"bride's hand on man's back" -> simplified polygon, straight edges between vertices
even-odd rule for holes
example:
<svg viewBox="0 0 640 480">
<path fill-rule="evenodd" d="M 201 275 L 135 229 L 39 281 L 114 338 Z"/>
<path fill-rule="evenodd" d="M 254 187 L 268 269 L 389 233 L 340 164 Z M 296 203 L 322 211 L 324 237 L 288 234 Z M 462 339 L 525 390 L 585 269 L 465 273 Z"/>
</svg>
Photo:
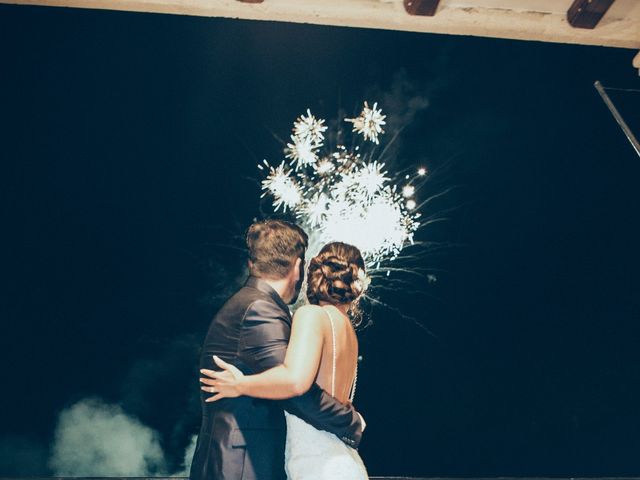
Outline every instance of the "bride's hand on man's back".
<svg viewBox="0 0 640 480">
<path fill-rule="evenodd" d="M 212 402 L 224 398 L 233 398 L 241 396 L 243 394 L 240 389 L 240 384 L 244 375 L 237 367 L 225 362 L 214 354 L 213 359 L 217 366 L 221 368 L 221 371 L 217 371 L 205 369 L 201 369 L 200 373 L 206 376 L 207 378 L 200 377 L 200 382 L 205 385 L 200 386 L 202 390 L 209 393 L 215 393 L 215 395 L 206 399 L 205 402 Z"/>
</svg>

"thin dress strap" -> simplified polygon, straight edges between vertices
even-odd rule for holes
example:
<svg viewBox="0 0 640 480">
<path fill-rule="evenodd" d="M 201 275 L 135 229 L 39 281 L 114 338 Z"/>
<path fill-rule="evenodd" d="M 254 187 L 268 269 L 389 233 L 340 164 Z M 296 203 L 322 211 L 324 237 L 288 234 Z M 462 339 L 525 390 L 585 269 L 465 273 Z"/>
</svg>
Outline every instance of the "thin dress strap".
<svg viewBox="0 0 640 480">
<path fill-rule="evenodd" d="M 334 321 L 332 316 L 327 309 L 322 308 L 327 314 L 329 318 L 331 326 L 332 334 L 332 370 L 331 391 L 331 395 L 335 397 L 335 388 L 336 366 L 337 355 L 336 344 L 336 338 Z M 354 375 L 354 377 L 351 389 L 349 400 L 352 404 L 355 394 L 357 380 L 358 368 L 358 363 L 356 360 L 356 365 Z"/>
<path fill-rule="evenodd" d="M 356 360 L 356 364 L 355 368 L 354 377 L 351 390 L 350 399 L 350 403 L 354 403 L 353 402 L 355 395 L 356 387 L 358 372 L 358 360 Z"/>
<path fill-rule="evenodd" d="M 336 345 L 336 338 L 334 322 L 332 317 L 327 309 L 324 309 L 328 316 L 330 320 L 331 327 L 332 333 L 332 351 L 333 349 L 332 358 L 332 370 L 331 391 L 331 395 L 335 397 L 335 388 L 336 366 L 336 360 L 337 356 Z"/>
</svg>

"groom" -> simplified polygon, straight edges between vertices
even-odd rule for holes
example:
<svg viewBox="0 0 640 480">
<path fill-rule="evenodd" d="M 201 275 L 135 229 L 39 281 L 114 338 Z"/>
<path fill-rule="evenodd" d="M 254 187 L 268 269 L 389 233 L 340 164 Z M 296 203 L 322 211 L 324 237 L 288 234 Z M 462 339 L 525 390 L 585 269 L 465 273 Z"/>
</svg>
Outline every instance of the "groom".
<svg viewBox="0 0 640 480">
<path fill-rule="evenodd" d="M 254 223 L 248 230 L 246 240 L 249 253 L 250 276 L 245 285 L 228 300 L 215 316 L 211 324 L 202 349 L 200 369 L 216 369 L 212 356 L 216 355 L 236 366 L 246 374 L 257 373 L 283 363 L 291 330 L 291 314 L 287 305 L 296 302 L 304 276 L 304 257 L 308 242 L 307 234 L 296 225 L 281 220 L 268 220 Z M 225 398 L 215 402 L 206 402 L 207 394 L 201 392 L 202 423 L 190 471 L 190 480 L 285 480 L 284 455 L 286 428 L 283 408 L 301 418 L 316 428 L 333 433 L 349 446 L 356 448 L 360 442 L 363 426 L 362 419 L 352 406 L 340 403 L 315 384 L 305 394 L 286 400 L 276 401 L 247 397 Z"/>
</svg>

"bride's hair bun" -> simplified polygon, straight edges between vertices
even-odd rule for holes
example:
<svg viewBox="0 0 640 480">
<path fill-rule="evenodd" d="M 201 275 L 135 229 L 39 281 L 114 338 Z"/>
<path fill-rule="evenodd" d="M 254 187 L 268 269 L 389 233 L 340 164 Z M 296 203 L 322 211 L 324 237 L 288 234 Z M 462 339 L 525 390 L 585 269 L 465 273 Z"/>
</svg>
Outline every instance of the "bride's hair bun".
<svg viewBox="0 0 640 480">
<path fill-rule="evenodd" d="M 321 300 L 334 304 L 350 303 L 359 298 L 366 288 L 365 267 L 363 258 L 358 248 L 341 242 L 333 242 L 324 246 L 317 256 L 311 259 L 308 270 L 307 289 L 307 297 L 310 303 L 318 305 Z"/>
</svg>

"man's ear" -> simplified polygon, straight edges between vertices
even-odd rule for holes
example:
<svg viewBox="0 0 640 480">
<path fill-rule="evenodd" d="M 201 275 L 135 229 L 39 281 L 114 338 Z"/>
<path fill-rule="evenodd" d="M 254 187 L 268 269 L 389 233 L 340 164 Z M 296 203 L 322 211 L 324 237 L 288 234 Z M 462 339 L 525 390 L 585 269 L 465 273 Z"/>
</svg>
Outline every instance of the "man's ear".
<svg viewBox="0 0 640 480">
<path fill-rule="evenodd" d="M 298 257 L 295 262 L 293 269 L 295 272 L 296 278 L 296 282 L 299 281 L 300 277 L 301 268 L 302 260 L 300 257 Z"/>
<path fill-rule="evenodd" d="M 253 263 L 250 259 L 248 260 L 247 261 L 247 265 L 249 269 L 250 272 L 254 271 L 253 270 Z"/>
</svg>

